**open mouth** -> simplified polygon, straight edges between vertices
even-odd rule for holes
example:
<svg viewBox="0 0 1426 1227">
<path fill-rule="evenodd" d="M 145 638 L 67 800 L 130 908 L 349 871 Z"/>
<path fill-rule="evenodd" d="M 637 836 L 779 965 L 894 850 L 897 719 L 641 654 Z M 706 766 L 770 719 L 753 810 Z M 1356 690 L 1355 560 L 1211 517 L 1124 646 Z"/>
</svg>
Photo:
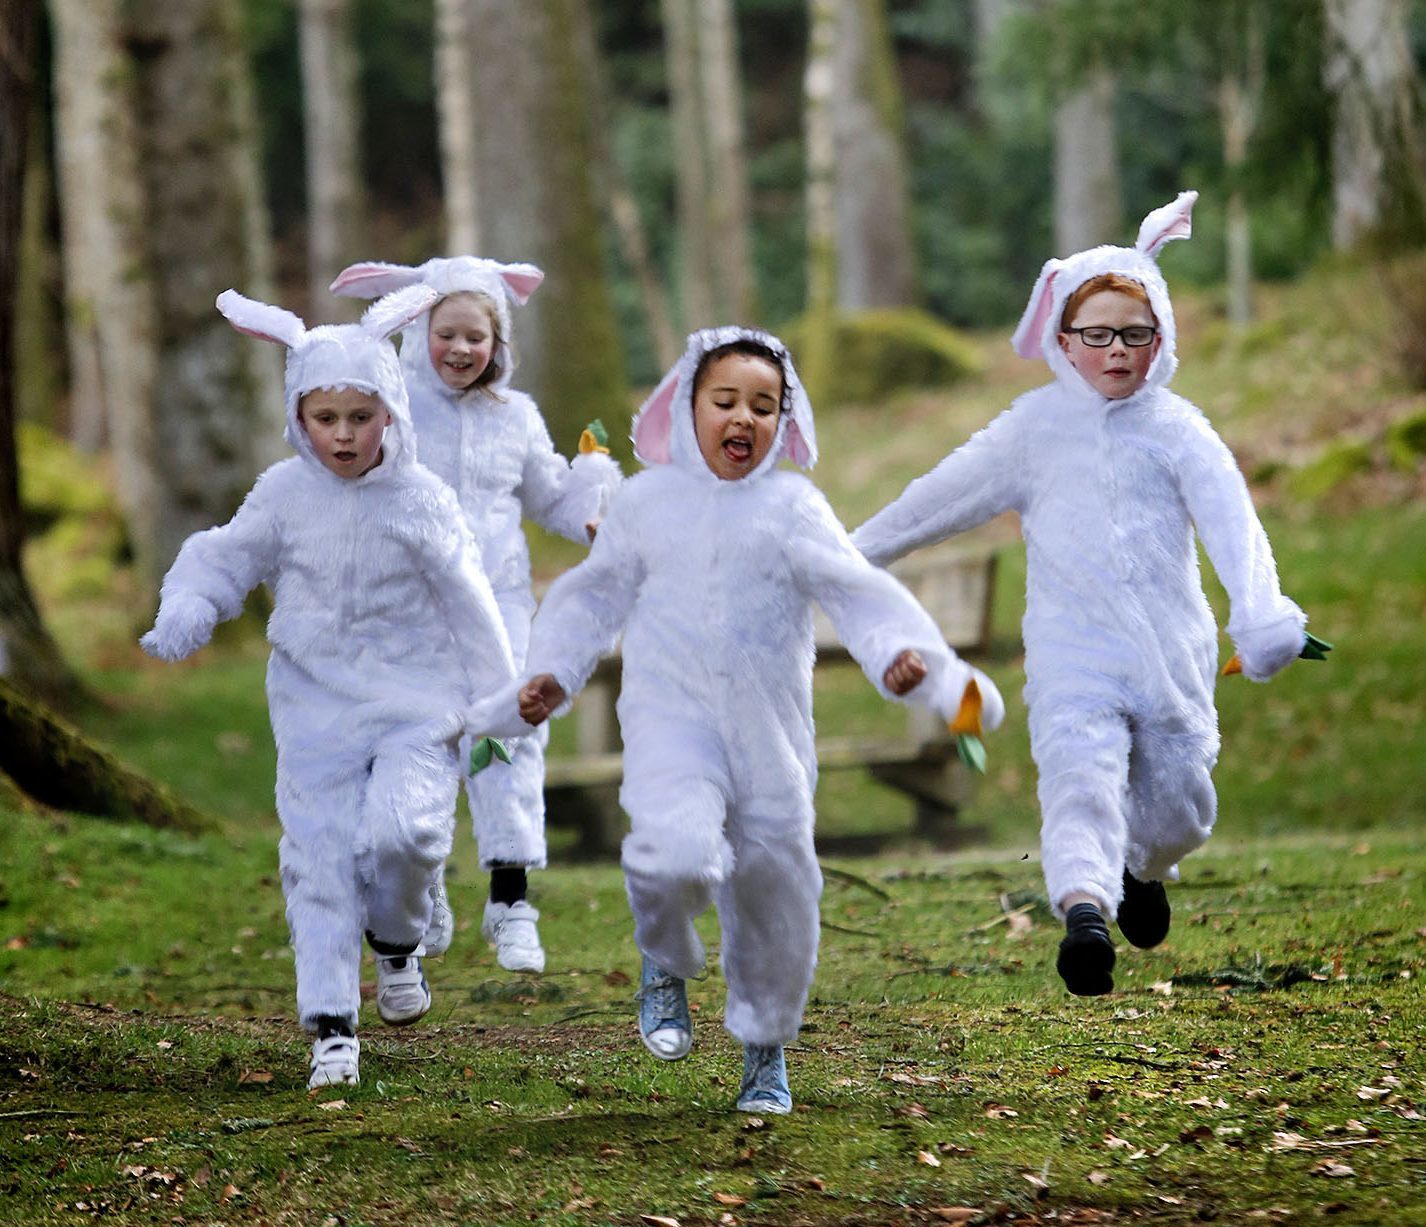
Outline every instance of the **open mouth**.
<svg viewBox="0 0 1426 1227">
<path fill-rule="evenodd" d="M 357 458 L 357 453 L 350 451 L 339 451 L 334 453 L 335 459 L 342 463 L 350 463 Z"/>
<path fill-rule="evenodd" d="M 737 464 L 745 464 L 751 459 L 753 449 L 751 441 L 743 438 L 729 438 L 722 443 L 722 449 L 729 460 Z"/>
</svg>

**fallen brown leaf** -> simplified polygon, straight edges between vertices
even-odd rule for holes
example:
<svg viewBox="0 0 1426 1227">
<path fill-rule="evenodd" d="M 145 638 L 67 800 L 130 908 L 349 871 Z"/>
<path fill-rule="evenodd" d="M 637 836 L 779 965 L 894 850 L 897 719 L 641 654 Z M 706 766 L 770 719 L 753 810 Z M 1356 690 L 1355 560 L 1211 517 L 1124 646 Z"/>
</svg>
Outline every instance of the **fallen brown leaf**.
<svg viewBox="0 0 1426 1227">
<path fill-rule="evenodd" d="M 980 1208 L 961 1206 L 931 1207 L 930 1213 L 937 1217 L 942 1222 L 959 1225 L 971 1223 L 975 1219 L 981 1216 Z"/>
<path fill-rule="evenodd" d="M 733 1194 L 715 1191 L 713 1194 L 713 1199 L 723 1205 L 735 1207 L 746 1205 L 746 1199 L 740 1196 Z"/>
<path fill-rule="evenodd" d="M 918 1162 L 933 1167 L 942 1167 L 941 1160 L 931 1152 L 926 1150 L 920 1150 L 917 1154 Z"/>
</svg>

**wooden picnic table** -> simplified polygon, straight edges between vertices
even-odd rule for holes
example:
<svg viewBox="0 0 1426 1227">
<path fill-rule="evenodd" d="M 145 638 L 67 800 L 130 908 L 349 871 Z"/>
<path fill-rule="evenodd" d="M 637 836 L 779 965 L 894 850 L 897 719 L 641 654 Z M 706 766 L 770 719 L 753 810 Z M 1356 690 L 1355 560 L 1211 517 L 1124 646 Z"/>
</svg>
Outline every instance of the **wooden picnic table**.
<svg viewBox="0 0 1426 1227">
<path fill-rule="evenodd" d="M 551 825 L 574 826 L 580 831 L 578 854 L 591 857 L 615 856 L 626 825 L 616 797 L 622 776 L 621 744 L 615 708 L 622 662 L 616 651 L 602 660 L 570 712 L 575 728 L 575 756 L 547 758 L 545 788 L 547 820 Z M 875 779 L 909 796 L 914 801 L 916 833 L 941 843 L 957 837 L 957 818 L 970 782 L 943 721 L 927 709 L 908 705 L 905 732 L 899 736 L 818 736 L 817 749 L 820 772 L 857 768 L 868 770 Z M 996 563 L 995 554 L 946 543 L 903 558 L 890 568 L 930 613 L 951 647 L 963 655 L 984 654 L 988 648 Z M 851 657 L 835 635 L 829 619 L 818 608 L 814 620 L 818 670 L 850 664 Z"/>
</svg>

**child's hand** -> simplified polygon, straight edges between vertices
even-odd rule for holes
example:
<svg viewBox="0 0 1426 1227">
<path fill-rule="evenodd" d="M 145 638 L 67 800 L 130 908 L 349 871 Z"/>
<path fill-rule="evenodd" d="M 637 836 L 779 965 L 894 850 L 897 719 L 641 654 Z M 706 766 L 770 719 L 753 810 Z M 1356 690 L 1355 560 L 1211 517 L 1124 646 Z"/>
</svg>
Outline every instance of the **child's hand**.
<svg viewBox="0 0 1426 1227">
<path fill-rule="evenodd" d="M 551 674 L 540 674 L 530 679 L 519 691 L 518 704 L 521 718 L 530 725 L 537 726 L 546 720 L 566 699 L 566 692 Z"/>
<path fill-rule="evenodd" d="M 153 628 L 140 639 L 140 645 L 147 654 L 162 660 L 173 662 L 185 658 L 208 642 L 218 621 L 218 610 L 206 598 L 182 594 L 173 594 L 163 602 Z"/>
<path fill-rule="evenodd" d="M 884 685 L 893 695 L 902 696 L 908 693 L 921 683 L 927 675 L 927 668 L 923 659 L 914 649 L 905 649 L 896 657 L 883 676 Z"/>
</svg>

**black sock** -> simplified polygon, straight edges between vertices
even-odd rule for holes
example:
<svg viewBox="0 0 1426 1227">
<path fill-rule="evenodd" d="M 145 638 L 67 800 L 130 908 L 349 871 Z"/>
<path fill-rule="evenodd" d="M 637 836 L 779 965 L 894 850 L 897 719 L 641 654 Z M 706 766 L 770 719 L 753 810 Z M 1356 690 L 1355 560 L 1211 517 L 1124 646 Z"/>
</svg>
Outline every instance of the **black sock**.
<svg viewBox="0 0 1426 1227">
<path fill-rule="evenodd" d="M 336 1035 L 354 1037 L 354 1030 L 345 1019 L 330 1015 L 319 1015 L 316 1019 L 317 1031 L 319 1039 L 326 1039 Z"/>
<path fill-rule="evenodd" d="M 390 959 L 394 970 L 402 970 L 405 966 L 405 956 L 413 954 L 416 949 L 416 944 L 395 944 L 379 941 L 370 930 L 365 935 L 367 942 L 375 953 L 383 958 Z"/>
<path fill-rule="evenodd" d="M 497 864 L 492 867 L 490 877 L 490 901 L 499 904 L 512 904 L 525 899 L 527 891 L 527 878 L 525 866 Z"/>
</svg>

